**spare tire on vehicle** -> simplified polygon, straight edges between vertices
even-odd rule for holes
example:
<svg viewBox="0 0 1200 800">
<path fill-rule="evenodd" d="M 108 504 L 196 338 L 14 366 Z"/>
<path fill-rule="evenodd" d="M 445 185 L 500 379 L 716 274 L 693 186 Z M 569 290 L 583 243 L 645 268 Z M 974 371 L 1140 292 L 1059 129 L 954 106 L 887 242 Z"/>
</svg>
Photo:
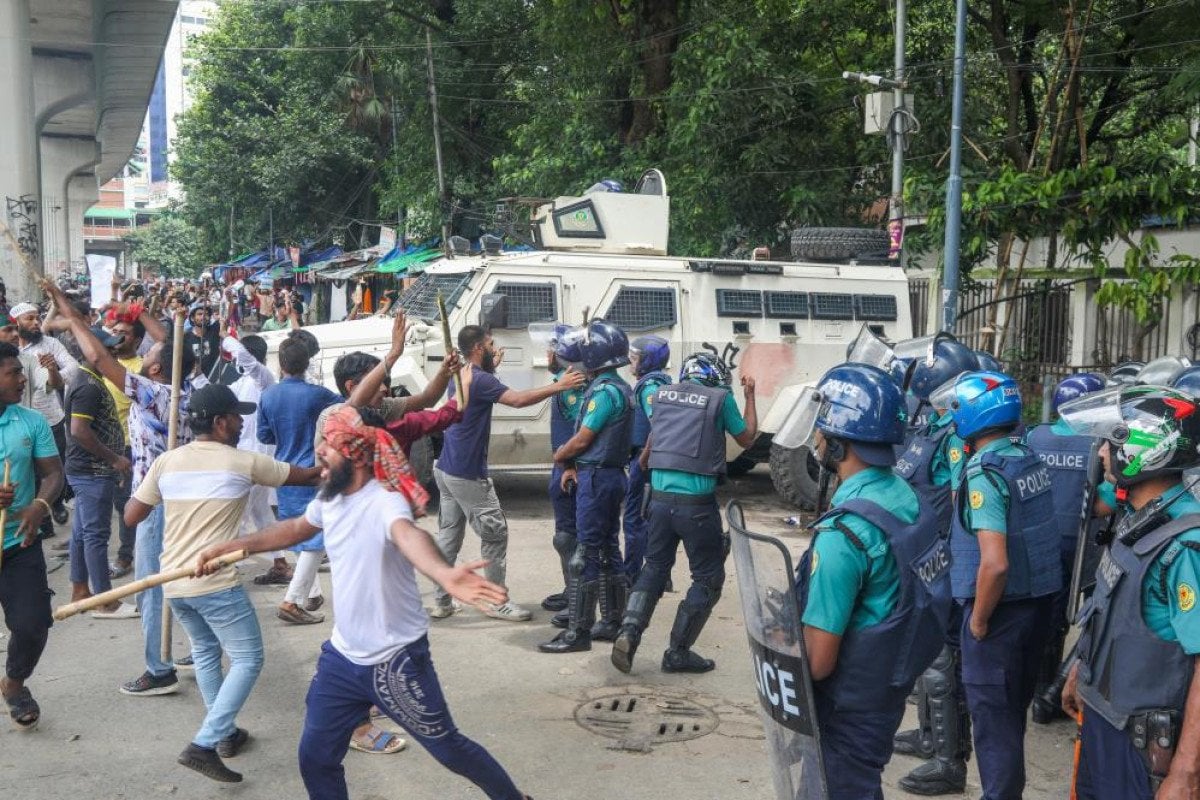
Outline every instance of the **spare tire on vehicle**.
<svg viewBox="0 0 1200 800">
<path fill-rule="evenodd" d="M 833 227 L 804 227 L 792 231 L 791 253 L 794 260 L 829 261 L 868 260 L 884 261 L 888 258 L 890 239 L 889 231 L 876 229 Z"/>
<path fill-rule="evenodd" d="M 812 450 L 806 446 L 789 450 L 772 443 L 769 462 L 772 481 L 776 491 L 782 500 L 798 508 L 805 510 L 814 510 L 818 499 L 820 480 L 820 467 Z M 836 486 L 836 480 L 833 480 L 828 490 L 830 497 Z"/>
</svg>

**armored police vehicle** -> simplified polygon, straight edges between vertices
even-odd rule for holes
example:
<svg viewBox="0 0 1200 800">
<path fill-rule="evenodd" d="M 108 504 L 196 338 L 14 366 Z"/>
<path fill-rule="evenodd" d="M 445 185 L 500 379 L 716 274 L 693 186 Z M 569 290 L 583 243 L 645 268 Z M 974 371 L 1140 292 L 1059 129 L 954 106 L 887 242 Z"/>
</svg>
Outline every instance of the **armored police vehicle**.
<svg viewBox="0 0 1200 800">
<path fill-rule="evenodd" d="M 849 345 L 865 324 L 882 337 L 897 341 L 912 336 L 908 286 L 904 272 L 886 263 L 886 232 L 803 228 L 793 239 L 793 261 L 674 257 L 667 254 L 670 202 L 664 177 L 650 169 L 631 193 L 605 191 L 557 198 L 536 208 L 531 217 L 534 250 L 452 254 L 431 264 L 396 301 L 413 322 L 405 353 L 394 369 L 393 386 L 417 392 L 436 371 L 445 354 L 437 307 L 438 293 L 445 299 L 451 330 L 473 323 L 488 327 L 504 353 L 496 375 L 517 390 L 549 381 L 546 342 L 538 340 L 535 323 L 557 321 L 581 324 L 586 312 L 622 327 L 632 339 L 651 332 L 670 340 L 673 373 L 685 356 L 707 344 L 738 347 L 737 370 L 756 379 L 760 437 L 754 446 L 742 453 L 731 441 L 730 472 L 733 477 L 769 460 L 775 488 L 788 502 L 809 507 L 816 496 L 817 468 L 807 451 L 772 448 L 770 440 L 803 389 L 815 383 L 828 368 L 843 361 Z M 495 406 L 490 445 L 490 467 L 497 469 L 548 469 L 551 456 L 548 401 L 525 409 Z M 319 366 L 326 382 L 333 387 L 333 364 L 341 354 L 359 350 L 381 355 L 389 348 L 391 319 L 378 317 L 308 327 L 322 345 Z M 285 333 L 266 333 L 272 356 Z M 413 456 L 417 469 L 427 468 L 428 452 Z"/>
</svg>

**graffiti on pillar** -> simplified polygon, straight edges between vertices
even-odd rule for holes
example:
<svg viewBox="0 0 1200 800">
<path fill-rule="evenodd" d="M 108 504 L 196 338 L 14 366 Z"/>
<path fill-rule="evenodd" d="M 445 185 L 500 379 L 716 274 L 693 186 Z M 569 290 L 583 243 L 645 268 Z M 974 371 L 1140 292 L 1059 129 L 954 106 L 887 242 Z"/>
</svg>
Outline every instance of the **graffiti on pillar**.
<svg viewBox="0 0 1200 800">
<path fill-rule="evenodd" d="M 38 202 L 36 196 L 31 194 L 26 194 L 16 198 L 6 196 L 8 224 L 20 250 L 26 257 L 36 257 L 39 249 L 38 209 Z"/>
</svg>

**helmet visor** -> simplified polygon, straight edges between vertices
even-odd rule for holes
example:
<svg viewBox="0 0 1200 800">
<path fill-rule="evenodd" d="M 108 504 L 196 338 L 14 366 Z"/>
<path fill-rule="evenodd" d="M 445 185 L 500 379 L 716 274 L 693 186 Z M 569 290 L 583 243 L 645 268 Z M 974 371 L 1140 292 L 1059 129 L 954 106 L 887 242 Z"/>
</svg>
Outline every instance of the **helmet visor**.
<svg viewBox="0 0 1200 800">
<path fill-rule="evenodd" d="M 895 357 L 894 350 L 874 333 L 864 324 L 860 332 L 851 346 L 846 359 L 848 363 L 865 364 L 878 367 L 886 371 Z"/>
<path fill-rule="evenodd" d="M 945 411 L 952 408 L 957 398 L 956 387 L 958 378 L 957 376 L 942 384 L 930 394 L 928 401 L 931 407 L 940 412 Z"/>
<path fill-rule="evenodd" d="M 1121 413 L 1121 402 L 1125 387 L 1115 386 L 1110 388 L 1083 396 L 1062 404 L 1058 410 L 1061 419 L 1078 435 L 1097 437 L 1118 442 L 1124 441 L 1128 436 L 1129 428 Z"/>
<path fill-rule="evenodd" d="M 895 344 L 892 349 L 895 357 L 909 360 L 924 359 L 931 365 L 935 357 L 935 343 L 937 339 L 936 334 L 902 341 Z"/>
<path fill-rule="evenodd" d="M 542 351 L 552 349 L 557 339 L 555 335 L 555 330 L 558 324 L 554 322 L 535 322 L 529 324 L 528 331 L 532 344 L 536 350 Z"/>
<path fill-rule="evenodd" d="M 773 442 L 786 449 L 795 449 L 806 446 L 811 446 L 816 421 L 824 401 L 821 393 L 814 388 L 806 388 L 788 414 L 780 428 L 773 438 Z"/>
</svg>

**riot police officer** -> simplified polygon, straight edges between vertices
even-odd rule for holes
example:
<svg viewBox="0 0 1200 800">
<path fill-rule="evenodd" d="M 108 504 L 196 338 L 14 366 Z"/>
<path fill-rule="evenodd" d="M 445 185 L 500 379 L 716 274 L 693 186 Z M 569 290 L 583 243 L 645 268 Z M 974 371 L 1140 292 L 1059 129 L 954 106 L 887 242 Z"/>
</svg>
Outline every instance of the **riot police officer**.
<svg viewBox="0 0 1200 800">
<path fill-rule="evenodd" d="M 813 524 L 814 538 L 797 569 L 797 590 L 814 693 L 829 800 L 882 799 L 881 774 L 893 751 L 893 738 L 905 712 L 905 699 L 917 679 L 943 647 L 952 602 L 949 583 L 949 546 L 944 536 L 947 515 L 925 502 L 892 468 L 895 459 L 892 446 L 903 439 L 907 416 L 902 393 L 886 372 L 872 365 L 848 364 L 831 369 L 817 386 L 814 451 L 823 468 L 836 472 L 840 484 L 832 499 L 832 509 Z"/>
<path fill-rule="evenodd" d="M 635 581 L 644 561 L 647 543 L 647 528 L 643 513 L 643 498 L 648 477 L 640 467 L 640 455 L 649 435 L 654 398 L 659 388 L 673 382 L 665 371 L 670 359 L 670 348 L 666 339 L 655 335 L 646 335 L 633 340 L 630 349 L 630 364 L 637 381 L 634 387 L 634 414 L 633 443 L 628 468 L 628 487 L 625 501 L 623 523 L 625 545 L 624 572 L 630 582 Z"/>
<path fill-rule="evenodd" d="M 925 795 L 959 793 L 966 787 L 966 761 L 970 753 L 969 717 L 962 685 L 958 606 L 954 606 L 947 629 L 945 645 L 915 686 L 919 728 L 898 733 L 895 742 L 895 752 L 928 759 L 899 780 L 899 786 L 907 792 Z M 976 355 L 955 340 L 937 341 L 931 358 L 918 358 L 909 378 L 908 392 L 918 410 L 927 409 L 908 436 L 908 445 L 896 461 L 895 471 L 914 488 L 924 506 L 933 511 L 933 521 L 940 536 L 948 539 L 952 508 L 952 488 L 957 485 L 965 462 L 963 440 L 954 432 L 953 419 L 947 408 L 930 404 L 934 391 L 965 372 L 976 369 Z"/>
<path fill-rule="evenodd" d="M 1052 628 L 1043 657 L 1031 714 L 1033 722 L 1045 725 L 1062 716 L 1060 704 L 1061 686 L 1052 688 L 1060 669 L 1065 640 L 1070 624 L 1067 614 L 1071 583 L 1069 577 L 1073 571 L 1083 509 L 1081 500 L 1094 494 L 1097 479 L 1092 462 L 1095 438 L 1075 435 L 1062 419 L 1053 423 L 1036 426 L 1027 433 L 1026 442 L 1048 467 L 1054 495 L 1061 500 L 1056 505 L 1055 516 L 1060 538 L 1060 561 L 1064 584 L 1055 598 L 1052 614 Z M 1104 378 L 1092 373 L 1080 373 L 1066 377 L 1056 386 L 1051 403 L 1052 414 L 1065 402 L 1104 389 Z M 1089 508 L 1089 519 L 1099 519 L 1090 513 Z"/>
<path fill-rule="evenodd" d="M 1147 386 L 1114 388 L 1063 407 L 1062 417 L 1077 433 L 1101 437 L 1100 457 L 1126 511 L 1097 570 L 1095 591 L 1080 617 L 1079 655 L 1063 694 L 1064 709 L 1073 717 L 1082 712 L 1081 751 L 1075 788 L 1079 800 L 1193 800 L 1200 795 L 1200 661 L 1200 617 L 1195 608 L 1200 569 L 1200 505 L 1184 483 L 1183 471 L 1200 464 L 1200 411 L 1194 398 L 1173 388 Z"/>
<path fill-rule="evenodd" d="M 720 596 L 724 580 L 725 539 L 715 495 L 718 478 L 726 471 L 725 436 L 729 433 L 741 447 L 750 447 L 758 433 L 753 379 L 743 374 L 741 382 L 745 395 L 745 417 L 739 412 L 729 387 L 733 379 L 723 360 L 708 353 L 696 353 L 684 360 L 679 383 L 660 388 L 655 398 L 650 438 L 642 454 L 642 465 L 650 468 L 651 497 L 648 506 L 649 539 L 645 564 L 630 595 L 611 657 L 613 665 L 628 674 L 642 635 L 663 592 L 682 541 L 693 581 L 679 606 L 661 664 L 662 671 L 700 673 L 712 670 L 716 663 L 691 651 Z"/>
<path fill-rule="evenodd" d="M 602 320 L 591 321 L 579 344 L 580 361 L 590 381 L 577 417 L 574 435 L 554 453 L 554 462 L 561 467 L 560 487 L 565 492 L 575 482 L 577 546 L 569 564 L 568 589 L 568 626 L 551 641 L 538 646 L 545 653 L 563 653 L 590 650 L 597 598 L 601 604 L 602 620 L 614 625 L 624 607 L 626 592 L 618 540 L 626 482 L 625 468 L 632 440 L 633 414 L 632 389 L 616 370 L 629 363 L 627 337 L 621 329 Z"/>
<path fill-rule="evenodd" d="M 1035 689 L 1037 669 L 1049 630 L 1046 620 L 1062 583 L 1054 496 L 1047 467 L 1015 434 L 1020 422 L 1022 407 L 1019 389 L 1011 376 L 993 372 L 966 373 L 936 393 L 932 404 L 949 407 L 957 433 L 965 440 L 970 456 L 956 497 L 951 529 L 951 583 L 955 599 L 962 605 L 961 651 L 963 681 L 973 732 L 984 800 L 1020 800 L 1025 784 L 1024 739 L 1027 712 Z"/>
<path fill-rule="evenodd" d="M 552 470 L 548 488 L 555 523 L 553 545 L 559 556 L 565 587 L 568 582 L 568 565 L 576 547 L 576 508 L 574 486 L 570 485 L 564 488 L 562 479 L 563 467 L 556 462 Z M 550 427 L 552 453 L 558 451 L 573 435 L 585 387 L 556 394 L 551 398 Z M 581 362 L 579 331 L 569 325 L 559 324 L 554 327 L 547 356 L 548 365 L 556 383 L 570 365 Z M 567 608 L 566 588 L 563 592 L 546 596 L 541 605 L 545 610 L 560 612 Z"/>
</svg>

